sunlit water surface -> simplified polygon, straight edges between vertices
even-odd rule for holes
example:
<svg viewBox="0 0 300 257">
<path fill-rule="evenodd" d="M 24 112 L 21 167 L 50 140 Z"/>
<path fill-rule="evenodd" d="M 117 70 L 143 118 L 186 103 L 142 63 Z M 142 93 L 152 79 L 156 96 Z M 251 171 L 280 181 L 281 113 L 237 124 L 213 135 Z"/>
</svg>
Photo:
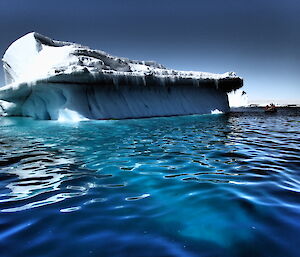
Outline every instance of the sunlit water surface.
<svg viewBox="0 0 300 257">
<path fill-rule="evenodd" d="M 212 115 L 109 121 L 87 121 L 76 123 L 64 123 L 53 121 L 37 121 L 26 118 L 0 118 L 0 256 L 237 256 L 299 256 L 300 228 L 300 108 L 281 109 L 275 114 L 265 114 L 262 109 L 252 108 L 236 110 L 228 115 Z"/>
</svg>

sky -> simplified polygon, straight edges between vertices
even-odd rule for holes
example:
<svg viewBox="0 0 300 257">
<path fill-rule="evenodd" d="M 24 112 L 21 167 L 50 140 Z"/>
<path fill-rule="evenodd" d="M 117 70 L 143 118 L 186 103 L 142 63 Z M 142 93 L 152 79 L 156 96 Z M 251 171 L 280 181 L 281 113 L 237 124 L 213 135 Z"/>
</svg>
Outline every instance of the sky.
<svg viewBox="0 0 300 257">
<path fill-rule="evenodd" d="M 70 0 L 53 0 L 49 1 L 33 0 L 0 0 L 0 55 L 2 56 L 10 44 L 18 38 L 29 32 L 35 31 L 57 40 L 76 42 L 96 49 L 100 49 L 114 55 L 141 60 L 154 60 L 169 68 L 184 70 L 191 70 L 221 73 L 232 71 L 244 78 L 244 89 L 248 95 L 250 103 L 272 101 L 276 103 L 300 103 L 300 0 L 146 0 Z M 0 78 L 0 85 L 4 85 L 4 75 L 1 71 Z"/>
</svg>

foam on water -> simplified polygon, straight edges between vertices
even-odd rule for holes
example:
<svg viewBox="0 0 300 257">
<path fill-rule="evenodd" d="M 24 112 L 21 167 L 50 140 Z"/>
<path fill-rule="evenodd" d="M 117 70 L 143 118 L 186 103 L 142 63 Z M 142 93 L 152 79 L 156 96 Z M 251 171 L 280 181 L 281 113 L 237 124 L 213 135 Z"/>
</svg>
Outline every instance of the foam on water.
<svg viewBox="0 0 300 257">
<path fill-rule="evenodd" d="M 213 110 L 212 109 L 211 114 L 223 114 L 223 112 L 217 109 Z"/>
<path fill-rule="evenodd" d="M 59 110 L 58 119 L 59 122 L 72 122 L 87 121 L 88 119 L 84 117 L 75 111 L 69 110 L 68 108 L 64 108 Z"/>
</svg>

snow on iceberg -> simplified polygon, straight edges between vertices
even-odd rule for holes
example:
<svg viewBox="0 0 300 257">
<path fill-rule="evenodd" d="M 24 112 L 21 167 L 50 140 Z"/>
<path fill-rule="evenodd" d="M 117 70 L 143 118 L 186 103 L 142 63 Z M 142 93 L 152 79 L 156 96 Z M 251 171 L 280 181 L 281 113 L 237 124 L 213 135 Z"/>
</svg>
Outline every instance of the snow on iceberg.
<svg viewBox="0 0 300 257">
<path fill-rule="evenodd" d="M 112 56 L 104 52 L 73 43 L 57 41 L 33 32 L 22 37 L 10 45 L 3 57 L 3 63 L 6 85 L 0 89 L 0 114 L 8 116 L 27 116 L 39 119 L 61 119 L 62 115 L 66 110 L 74 116 L 82 118 L 95 119 L 116 119 L 194 114 L 207 114 L 216 109 L 225 112 L 229 112 L 229 107 L 227 93 L 242 87 L 243 80 L 232 72 L 221 74 L 216 74 L 204 72 L 179 71 L 166 68 L 162 65 L 152 61 L 138 61 Z"/>
</svg>

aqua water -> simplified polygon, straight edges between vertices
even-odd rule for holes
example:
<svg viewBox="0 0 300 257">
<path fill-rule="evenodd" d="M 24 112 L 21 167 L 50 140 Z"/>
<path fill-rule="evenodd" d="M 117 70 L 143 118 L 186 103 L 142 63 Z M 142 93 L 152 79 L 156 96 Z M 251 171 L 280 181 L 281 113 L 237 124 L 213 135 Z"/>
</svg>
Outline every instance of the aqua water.
<svg viewBox="0 0 300 257">
<path fill-rule="evenodd" d="M 282 108 L 275 114 L 266 114 L 259 107 L 236 110 L 228 114 L 125 120 L 69 122 L 39 121 L 26 118 L 0 118 L 0 256 L 299 256 L 300 228 L 300 108 Z"/>
</svg>

